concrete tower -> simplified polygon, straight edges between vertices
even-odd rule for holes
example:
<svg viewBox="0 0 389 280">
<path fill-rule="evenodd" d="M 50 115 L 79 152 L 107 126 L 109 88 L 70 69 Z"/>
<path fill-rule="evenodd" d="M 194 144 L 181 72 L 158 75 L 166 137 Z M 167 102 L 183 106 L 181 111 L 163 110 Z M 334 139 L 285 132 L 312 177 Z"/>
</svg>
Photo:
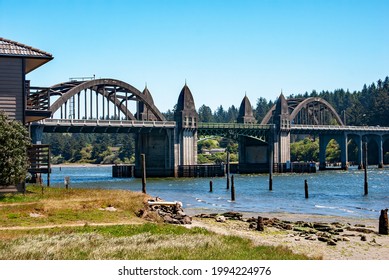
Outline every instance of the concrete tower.
<svg viewBox="0 0 389 280">
<path fill-rule="evenodd" d="M 137 115 L 138 116 L 136 116 L 138 120 L 153 121 L 157 120 L 157 119 L 153 113 L 145 106 L 143 102 L 138 102 Z M 145 97 L 147 99 L 153 104 L 154 104 L 154 102 L 151 94 L 146 86 L 142 93 Z"/>
<path fill-rule="evenodd" d="M 198 115 L 196 111 L 194 100 L 191 92 L 189 88 L 186 83 L 180 93 L 177 104 L 175 113 L 174 118 L 177 124 L 176 127 L 175 155 L 177 160 L 175 162 L 179 165 L 193 165 L 197 164 L 197 129 Z"/>
<path fill-rule="evenodd" d="M 287 102 L 283 94 L 281 93 L 277 101 L 276 106 L 273 117 L 273 124 L 275 125 L 274 146 L 274 163 L 279 165 L 282 163 L 290 162 L 290 126 L 289 111 Z"/>
<path fill-rule="evenodd" d="M 248 173 L 259 172 L 267 167 L 267 155 L 268 149 L 266 144 L 256 139 L 249 137 L 239 136 L 239 173 Z M 241 103 L 239 110 L 239 114 L 237 120 L 238 123 L 249 124 L 255 124 L 256 120 L 254 116 L 251 104 L 246 94 Z"/>
</svg>

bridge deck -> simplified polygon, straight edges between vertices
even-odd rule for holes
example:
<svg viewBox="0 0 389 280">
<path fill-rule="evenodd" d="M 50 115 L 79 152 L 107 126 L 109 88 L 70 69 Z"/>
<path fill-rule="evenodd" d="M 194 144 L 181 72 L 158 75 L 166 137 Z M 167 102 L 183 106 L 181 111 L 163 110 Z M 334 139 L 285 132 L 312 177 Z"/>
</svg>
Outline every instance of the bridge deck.
<svg viewBox="0 0 389 280">
<path fill-rule="evenodd" d="M 320 133 L 341 133 L 345 132 L 350 133 L 356 132 L 354 133 L 389 133 L 389 127 L 371 126 L 349 126 L 327 125 L 291 125 L 291 132 L 299 134 Z"/>
<path fill-rule="evenodd" d="M 87 120 L 65 119 L 46 119 L 31 125 L 44 126 L 44 132 L 69 132 L 80 133 L 84 132 L 107 133 L 127 133 L 138 132 L 143 129 L 174 129 L 177 124 L 173 121 L 145 121 L 123 120 Z"/>
</svg>

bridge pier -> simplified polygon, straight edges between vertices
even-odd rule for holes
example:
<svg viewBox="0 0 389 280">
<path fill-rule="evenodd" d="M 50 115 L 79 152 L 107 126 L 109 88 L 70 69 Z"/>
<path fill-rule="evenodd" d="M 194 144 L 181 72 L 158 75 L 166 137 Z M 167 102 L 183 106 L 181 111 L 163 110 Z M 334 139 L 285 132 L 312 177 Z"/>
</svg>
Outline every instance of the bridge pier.
<svg viewBox="0 0 389 280">
<path fill-rule="evenodd" d="M 40 144 L 42 143 L 44 127 L 43 125 L 31 125 L 29 126 L 30 130 L 30 136 L 32 140 L 32 144 Z"/>
<path fill-rule="evenodd" d="M 357 157 L 358 163 L 358 169 L 363 169 L 364 166 L 363 161 L 363 150 L 362 145 L 363 147 L 362 135 L 357 136 L 359 137 L 358 142 L 358 159 Z"/>
<path fill-rule="evenodd" d="M 348 148 L 347 146 L 348 138 L 346 133 L 343 133 L 343 135 L 338 137 L 341 151 L 341 168 L 344 170 L 348 170 Z"/>
<path fill-rule="evenodd" d="M 161 131 L 155 130 L 150 132 L 140 133 L 137 135 L 135 143 L 136 150 L 135 151 L 135 177 L 141 177 L 141 154 L 145 154 L 146 166 L 146 175 L 149 177 L 171 177 L 175 176 L 174 151 L 174 135 L 175 137 L 174 129 L 166 129 Z"/>
<path fill-rule="evenodd" d="M 268 144 L 258 140 L 254 138 L 243 136 L 238 136 L 239 158 L 239 173 L 260 173 L 267 172 L 269 167 L 268 160 Z M 252 107 L 250 102 L 247 96 L 245 96 L 242 101 L 239 110 L 239 114 L 237 119 L 237 123 L 246 124 L 255 124 L 256 120 L 253 114 Z"/>
<path fill-rule="evenodd" d="M 180 93 L 177 104 L 176 109 L 174 116 L 176 122 L 174 155 L 175 159 L 175 177 L 178 173 L 178 166 L 183 165 L 197 165 L 197 132 L 198 122 L 197 124 L 199 118 L 196 110 L 194 100 L 191 92 L 186 83 Z"/>
<path fill-rule="evenodd" d="M 275 125 L 275 136 L 273 140 L 274 142 L 269 144 L 274 145 L 273 152 L 274 150 L 274 163 L 279 167 L 278 172 L 283 172 L 282 167 L 283 169 L 283 163 L 290 162 L 290 116 L 287 102 L 282 92 L 277 101 L 274 113 L 274 117 L 273 121 Z"/>
<path fill-rule="evenodd" d="M 348 138 L 346 133 L 342 133 L 344 134 L 320 134 L 319 137 L 319 170 L 323 170 L 327 169 L 326 164 L 326 149 L 331 139 L 332 140 L 333 139 L 339 144 L 341 152 L 340 158 L 341 162 L 341 169 L 346 170 L 348 169 L 348 161 L 347 144 L 347 140 Z"/>
<path fill-rule="evenodd" d="M 383 168 L 384 164 L 383 159 L 383 138 L 381 135 L 378 140 L 378 168 Z"/>
</svg>

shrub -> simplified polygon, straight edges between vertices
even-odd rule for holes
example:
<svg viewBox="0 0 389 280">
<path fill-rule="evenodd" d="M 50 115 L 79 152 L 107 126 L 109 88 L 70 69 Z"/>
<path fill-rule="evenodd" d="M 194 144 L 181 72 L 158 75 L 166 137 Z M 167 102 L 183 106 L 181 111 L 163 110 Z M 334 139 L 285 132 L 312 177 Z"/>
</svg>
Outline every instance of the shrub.
<svg viewBox="0 0 389 280">
<path fill-rule="evenodd" d="M 15 185 L 25 180 L 27 174 L 28 164 L 27 148 L 28 148 L 31 142 L 26 128 L 19 122 L 15 120 L 11 120 L 2 112 L 0 112 L 0 185 Z"/>
</svg>

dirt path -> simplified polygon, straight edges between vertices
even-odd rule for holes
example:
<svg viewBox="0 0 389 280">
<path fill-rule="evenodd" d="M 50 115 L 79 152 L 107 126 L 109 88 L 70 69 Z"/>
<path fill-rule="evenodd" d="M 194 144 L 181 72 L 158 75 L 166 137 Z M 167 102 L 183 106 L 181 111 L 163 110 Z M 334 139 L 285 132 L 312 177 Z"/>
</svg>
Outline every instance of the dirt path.
<svg viewBox="0 0 389 280">
<path fill-rule="evenodd" d="M 127 221 L 120 221 L 122 222 L 108 223 L 88 223 L 82 222 L 76 223 L 56 224 L 50 225 L 30 226 L 22 226 L 4 227 L 0 227 L 0 230 L 4 231 L 9 230 L 24 230 L 41 229 L 60 228 L 69 227 L 73 227 L 94 226 L 106 226 L 127 225 L 139 225 L 143 224 L 141 222 Z"/>
</svg>

